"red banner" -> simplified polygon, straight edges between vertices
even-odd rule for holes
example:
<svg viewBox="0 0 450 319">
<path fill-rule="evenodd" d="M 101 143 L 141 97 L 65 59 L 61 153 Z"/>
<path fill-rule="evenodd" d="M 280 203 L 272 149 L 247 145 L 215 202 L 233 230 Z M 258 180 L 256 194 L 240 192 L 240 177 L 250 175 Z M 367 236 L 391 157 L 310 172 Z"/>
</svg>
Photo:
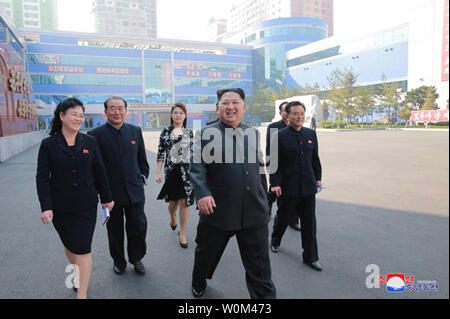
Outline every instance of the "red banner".
<svg viewBox="0 0 450 319">
<path fill-rule="evenodd" d="M 47 65 L 47 72 L 50 73 L 84 73 L 84 67 L 82 66 L 78 66 L 58 65 Z"/>
<path fill-rule="evenodd" d="M 229 72 L 228 74 L 228 78 L 233 79 L 242 79 L 242 75 L 241 73 Z"/>
<path fill-rule="evenodd" d="M 201 77 L 201 71 L 186 70 L 185 72 L 185 76 L 188 77 Z"/>
<path fill-rule="evenodd" d="M 216 71 L 208 71 L 207 73 L 207 77 L 210 78 L 222 78 L 222 72 Z"/>
<path fill-rule="evenodd" d="M 444 21 L 443 30 L 442 61 L 442 81 L 449 81 L 449 0 L 445 0 L 444 9 Z"/>
<path fill-rule="evenodd" d="M 129 68 L 113 67 L 97 67 L 96 69 L 96 73 L 99 74 L 122 74 L 126 75 L 130 74 L 130 70 Z"/>
<path fill-rule="evenodd" d="M 410 121 L 413 122 L 449 122 L 449 110 L 423 110 L 419 111 L 412 111 Z"/>
</svg>

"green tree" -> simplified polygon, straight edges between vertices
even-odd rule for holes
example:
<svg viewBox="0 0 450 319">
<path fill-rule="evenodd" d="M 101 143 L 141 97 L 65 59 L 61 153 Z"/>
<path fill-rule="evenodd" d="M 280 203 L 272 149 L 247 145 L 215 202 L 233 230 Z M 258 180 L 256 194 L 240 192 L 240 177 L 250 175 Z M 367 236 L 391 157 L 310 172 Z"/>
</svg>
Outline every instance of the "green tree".
<svg viewBox="0 0 450 319">
<path fill-rule="evenodd" d="M 427 93 L 425 101 L 422 109 L 425 110 L 437 110 L 438 108 L 438 106 L 436 102 L 436 93 L 432 86 L 429 86 L 427 90 Z"/>
<path fill-rule="evenodd" d="M 439 98 L 439 95 L 436 90 L 436 87 L 432 86 L 422 86 L 411 90 L 407 92 L 405 99 L 406 104 L 407 103 L 411 110 L 421 110 L 423 107 L 428 94 L 431 87 L 435 100 Z"/>
<path fill-rule="evenodd" d="M 405 127 L 411 116 L 411 111 L 408 105 L 404 104 L 399 113 L 399 116 L 400 118 L 405 120 Z"/>
<path fill-rule="evenodd" d="M 391 84 L 384 83 L 379 92 L 379 107 L 380 111 L 386 112 L 388 121 L 389 124 L 393 124 L 397 122 L 398 118 L 399 112 L 402 106 L 401 97 L 399 86 L 397 83 L 389 83 Z"/>
<path fill-rule="evenodd" d="M 365 122 L 368 122 L 367 119 L 368 116 L 371 116 L 371 121 L 373 124 L 373 115 L 375 111 L 375 106 L 374 89 L 371 87 L 359 87 L 355 89 L 355 94 L 354 101 L 355 105 L 358 115 L 363 117 L 367 117 Z"/>
<path fill-rule="evenodd" d="M 302 90 L 300 87 L 288 87 L 282 86 L 276 93 L 274 90 L 274 96 L 275 100 L 281 100 L 286 99 L 291 97 L 296 96 L 304 95 Z"/>
<path fill-rule="evenodd" d="M 352 70 L 348 70 L 342 71 L 336 68 L 330 75 L 327 79 L 328 79 L 331 89 L 327 93 L 326 97 L 330 106 L 347 119 L 347 123 L 351 124 L 354 118 L 357 114 L 357 112 L 354 101 L 354 95 L 355 85 L 358 76 Z"/>
<path fill-rule="evenodd" d="M 320 91 L 320 87 L 317 82 L 312 86 L 311 86 L 308 84 L 305 85 L 300 91 L 301 94 L 299 95 L 318 95 Z"/>
<path fill-rule="evenodd" d="M 256 87 L 252 96 L 248 98 L 247 103 L 247 109 L 246 113 L 250 115 L 251 118 L 255 119 L 259 119 L 263 122 L 270 122 L 275 115 L 275 111 L 274 107 L 276 98 L 275 90 L 262 84 L 261 84 Z"/>
</svg>

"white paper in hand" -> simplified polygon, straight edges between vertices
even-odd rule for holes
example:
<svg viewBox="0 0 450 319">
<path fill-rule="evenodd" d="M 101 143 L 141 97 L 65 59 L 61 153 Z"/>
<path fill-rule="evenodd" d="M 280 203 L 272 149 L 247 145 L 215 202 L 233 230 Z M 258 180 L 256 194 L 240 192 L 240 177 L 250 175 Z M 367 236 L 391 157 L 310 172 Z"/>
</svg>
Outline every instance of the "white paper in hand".
<svg viewBox="0 0 450 319">
<path fill-rule="evenodd" d="M 110 215 L 108 207 L 102 208 L 101 204 L 100 207 L 100 208 L 102 219 L 102 223 L 104 226 L 109 219 Z"/>
</svg>

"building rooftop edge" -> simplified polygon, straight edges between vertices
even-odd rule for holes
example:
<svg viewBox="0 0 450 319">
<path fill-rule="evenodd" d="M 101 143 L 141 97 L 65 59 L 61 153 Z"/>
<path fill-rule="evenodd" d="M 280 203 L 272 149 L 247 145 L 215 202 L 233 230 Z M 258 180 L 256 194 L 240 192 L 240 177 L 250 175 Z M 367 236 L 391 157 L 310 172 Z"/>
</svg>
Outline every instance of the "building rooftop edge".
<svg viewBox="0 0 450 319">
<path fill-rule="evenodd" d="M 44 30 L 28 28 L 17 28 L 19 33 L 25 33 L 44 34 L 64 36 L 72 36 L 94 38 L 100 38 L 108 40 L 126 40 L 133 41 L 160 42 L 164 42 L 172 44 L 182 44 L 203 45 L 219 47 L 235 48 L 253 50 L 252 46 L 226 43 L 214 42 L 201 41 L 193 40 L 173 39 L 161 38 L 155 38 L 147 37 L 149 38 L 136 37 L 120 35 L 110 35 L 101 33 L 89 32 L 64 31 L 62 30 Z"/>
<path fill-rule="evenodd" d="M 409 26 L 409 22 L 403 22 L 401 23 L 393 24 L 393 25 L 382 29 L 377 31 L 370 31 L 352 38 L 352 36 L 333 35 L 324 39 L 313 42 L 298 48 L 291 49 L 286 52 L 288 59 L 297 54 L 301 53 L 303 51 L 308 51 L 321 50 L 325 47 L 329 47 L 331 45 L 336 45 L 340 44 L 341 45 L 349 42 L 353 43 L 370 37 L 377 34 L 383 33 L 390 30 L 404 26 Z"/>
</svg>

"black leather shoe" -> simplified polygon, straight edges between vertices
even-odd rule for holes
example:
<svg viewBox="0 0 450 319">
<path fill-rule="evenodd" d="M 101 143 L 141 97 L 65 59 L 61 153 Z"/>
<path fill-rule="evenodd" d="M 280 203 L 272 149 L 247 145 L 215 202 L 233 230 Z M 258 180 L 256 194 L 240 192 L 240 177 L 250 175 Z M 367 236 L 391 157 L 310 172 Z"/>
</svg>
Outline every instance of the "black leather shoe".
<svg viewBox="0 0 450 319">
<path fill-rule="evenodd" d="M 272 245 L 271 243 L 270 248 L 272 251 L 272 252 L 277 253 L 279 252 L 280 248 L 280 246 L 278 245 Z"/>
<path fill-rule="evenodd" d="M 140 275 L 144 275 L 146 270 L 145 271 L 145 267 L 141 261 L 138 261 L 133 263 L 135 272 L 139 274 Z"/>
<path fill-rule="evenodd" d="M 204 294 L 206 288 L 202 289 L 199 289 L 199 290 L 193 287 L 191 287 L 191 290 L 194 297 L 199 298 Z"/>
<path fill-rule="evenodd" d="M 170 226 L 171 228 L 174 232 L 177 227 L 177 224 L 174 225 L 174 227 L 171 223 Z"/>
<path fill-rule="evenodd" d="M 186 242 L 187 243 L 182 243 L 180 239 L 179 238 L 179 243 L 182 248 L 187 249 L 188 247 L 188 243 Z M 178 236 L 180 236 L 180 232 L 178 232 Z"/>
<path fill-rule="evenodd" d="M 122 275 L 125 271 L 125 268 L 127 267 L 121 267 L 114 265 L 113 269 L 114 273 L 118 275 Z"/>
<path fill-rule="evenodd" d="M 300 231 L 301 231 L 300 225 L 298 223 L 296 224 L 290 224 L 289 226 L 295 230 Z"/>
<path fill-rule="evenodd" d="M 317 271 L 322 271 L 322 267 L 318 261 L 316 261 L 311 263 L 303 262 L 312 268 Z"/>
</svg>

